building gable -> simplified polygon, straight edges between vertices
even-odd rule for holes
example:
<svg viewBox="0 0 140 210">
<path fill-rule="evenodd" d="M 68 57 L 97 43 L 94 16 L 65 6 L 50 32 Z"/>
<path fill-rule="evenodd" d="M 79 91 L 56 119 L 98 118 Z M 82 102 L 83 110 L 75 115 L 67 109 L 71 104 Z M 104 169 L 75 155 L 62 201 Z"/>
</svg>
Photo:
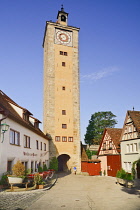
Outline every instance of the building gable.
<svg viewBox="0 0 140 210">
<path fill-rule="evenodd" d="M 122 129 L 114 128 L 106 128 L 104 132 L 100 146 L 98 151 L 98 155 L 116 154 L 119 154 L 120 152 L 120 141 L 119 143 L 121 133 L 122 131 Z"/>
<path fill-rule="evenodd" d="M 126 118 L 123 129 L 121 140 L 125 140 L 136 139 L 138 135 L 138 131 L 137 133 L 136 128 L 133 121 L 129 115 L 127 115 Z"/>
</svg>

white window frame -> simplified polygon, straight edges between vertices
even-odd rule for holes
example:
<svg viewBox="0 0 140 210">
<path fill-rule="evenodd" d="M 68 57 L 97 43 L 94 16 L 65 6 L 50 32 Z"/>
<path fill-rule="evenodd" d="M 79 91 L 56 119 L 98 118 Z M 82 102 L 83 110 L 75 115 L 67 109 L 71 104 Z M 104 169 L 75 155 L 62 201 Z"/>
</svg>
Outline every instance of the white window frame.
<svg viewBox="0 0 140 210">
<path fill-rule="evenodd" d="M 134 152 L 133 151 L 133 144 L 130 144 L 130 153 Z"/>
<path fill-rule="evenodd" d="M 129 153 L 130 153 L 130 145 L 128 143 L 126 146 L 126 152 Z"/>
<path fill-rule="evenodd" d="M 30 137 L 25 135 L 24 136 L 24 148 L 30 148 Z"/>
<path fill-rule="evenodd" d="M 138 147 L 137 143 L 134 143 L 134 148 L 133 146 L 134 152 L 138 152 Z"/>
<path fill-rule="evenodd" d="M 10 129 L 10 144 L 16 145 L 20 146 L 20 133 L 17 131 Z"/>
</svg>

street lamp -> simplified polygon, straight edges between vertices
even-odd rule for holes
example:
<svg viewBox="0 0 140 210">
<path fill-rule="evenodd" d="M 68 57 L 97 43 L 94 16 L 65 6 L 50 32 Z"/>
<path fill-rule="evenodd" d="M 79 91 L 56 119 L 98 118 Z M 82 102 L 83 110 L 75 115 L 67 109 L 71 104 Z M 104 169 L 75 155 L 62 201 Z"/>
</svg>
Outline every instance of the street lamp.
<svg viewBox="0 0 140 210">
<path fill-rule="evenodd" d="M 1 129 L 2 132 L 1 132 L 3 135 L 3 137 L 1 142 L 2 144 L 4 140 L 4 134 L 7 130 L 8 132 L 9 126 L 9 125 L 5 123 L 4 123 L 0 125 Z"/>
</svg>

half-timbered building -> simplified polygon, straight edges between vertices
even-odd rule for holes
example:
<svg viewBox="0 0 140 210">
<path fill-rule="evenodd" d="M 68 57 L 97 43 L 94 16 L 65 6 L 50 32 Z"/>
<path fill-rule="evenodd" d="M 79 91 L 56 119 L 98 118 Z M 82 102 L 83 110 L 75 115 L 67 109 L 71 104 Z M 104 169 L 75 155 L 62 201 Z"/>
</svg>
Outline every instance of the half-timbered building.
<svg viewBox="0 0 140 210">
<path fill-rule="evenodd" d="M 101 170 L 104 175 L 113 176 L 115 177 L 116 175 L 117 169 L 118 171 L 121 167 L 120 147 L 120 138 L 122 130 L 123 129 L 117 128 L 106 128 L 104 131 L 103 135 L 98 152 L 98 157 L 100 158 L 101 162 Z"/>
<path fill-rule="evenodd" d="M 125 120 L 121 137 L 121 156 L 122 168 L 131 173 L 132 166 L 133 162 L 138 160 L 140 157 L 140 111 L 127 111 L 126 117 Z M 138 165 L 137 168 L 137 177 L 140 178 L 140 169 Z"/>
</svg>

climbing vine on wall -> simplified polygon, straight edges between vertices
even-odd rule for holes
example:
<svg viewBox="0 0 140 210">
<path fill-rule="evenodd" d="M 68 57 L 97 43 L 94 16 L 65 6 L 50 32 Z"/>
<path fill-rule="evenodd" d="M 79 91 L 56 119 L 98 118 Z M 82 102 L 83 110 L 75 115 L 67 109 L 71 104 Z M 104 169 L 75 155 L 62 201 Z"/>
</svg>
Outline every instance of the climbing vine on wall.
<svg viewBox="0 0 140 210">
<path fill-rule="evenodd" d="M 132 167 L 132 174 L 133 178 L 135 178 L 136 170 L 136 164 L 140 165 L 140 157 L 139 159 L 133 162 Z"/>
</svg>

